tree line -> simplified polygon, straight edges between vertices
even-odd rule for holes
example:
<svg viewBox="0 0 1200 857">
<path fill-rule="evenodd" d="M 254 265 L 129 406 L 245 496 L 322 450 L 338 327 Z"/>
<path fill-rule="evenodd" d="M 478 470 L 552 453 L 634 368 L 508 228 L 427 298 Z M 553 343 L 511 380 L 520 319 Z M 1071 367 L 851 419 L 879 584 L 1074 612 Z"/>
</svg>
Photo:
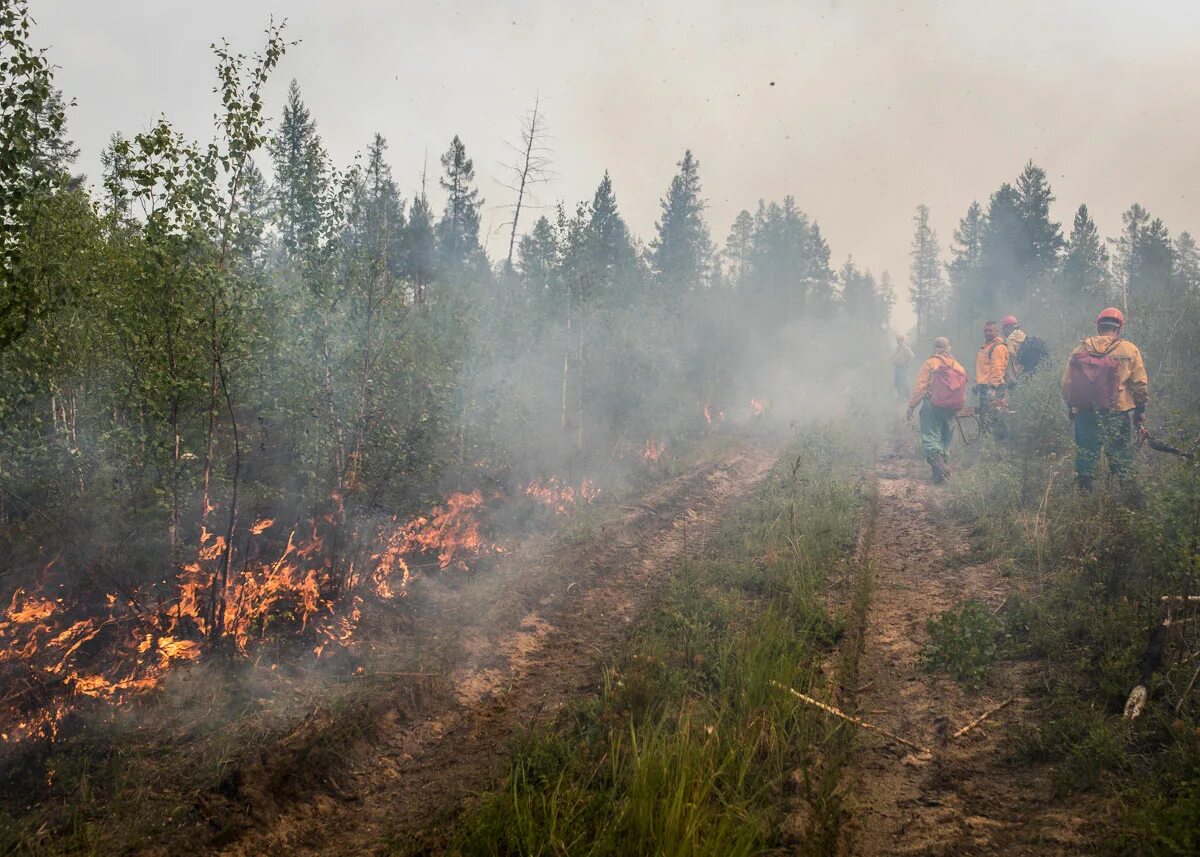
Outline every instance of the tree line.
<svg viewBox="0 0 1200 857">
<path fill-rule="evenodd" d="M 785 368 L 795 356 L 794 326 L 806 319 L 836 320 L 864 334 L 844 363 L 883 348 L 892 286 L 849 260 L 836 271 L 819 226 L 789 197 L 738 214 L 723 251 L 711 239 L 697 158 L 686 150 L 665 193 L 652 239 L 645 245 L 629 230 L 607 172 L 587 201 L 538 210 L 530 192 L 550 169 L 540 105 L 526 117 L 514 163 L 506 258 L 490 259 L 481 230 L 484 201 L 466 144 L 455 135 L 419 192 L 404 198 L 381 134 L 349 165 L 334 165 L 295 81 L 276 120 L 265 102 L 265 87 L 291 45 L 274 25 L 257 53 L 214 44 L 219 104 L 211 142 L 188 139 L 164 116 L 139 133 L 111 137 L 97 190 L 72 171 L 77 153 L 66 127 L 71 104 L 56 90 L 50 57 L 32 46 L 25 3 L 3 4 L 2 43 L 4 296 L 0 311 L 0 545 L 15 559 L 6 589 L 38 579 L 52 558 L 69 587 L 134 590 L 169 578 L 214 534 L 226 537 L 227 551 L 213 566 L 215 591 L 235 572 L 235 546 L 255 517 L 405 513 L 426 507 L 446 490 L 486 479 L 504 483 L 553 472 L 577 479 L 618 463 L 650 435 L 683 438 L 702 430 L 702 409 L 729 407 L 756 382 L 750 345 L 776 349 Z"/>
</svg>

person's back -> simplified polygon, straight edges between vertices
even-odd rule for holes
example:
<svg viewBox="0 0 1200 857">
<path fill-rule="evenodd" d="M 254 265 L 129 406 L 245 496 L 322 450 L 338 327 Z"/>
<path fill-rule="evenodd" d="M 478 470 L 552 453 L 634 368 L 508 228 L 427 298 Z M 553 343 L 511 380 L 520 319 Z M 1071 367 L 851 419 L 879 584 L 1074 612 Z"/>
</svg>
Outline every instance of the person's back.
<svg viewBox="0 0 1200 857">
<path fill-rule="evenodd" d="M 1065 366 L 1061 387 L 1073 422 L 1076 447 L 1075 469 L 1080 490 L 1090 490 L 1102 455 L 1107 458 L 1110 470 L 1125 482 L 1129 477 L 1133 462 L 1131 427 L 1141 430 L 1148 401 L 1148 378 L 1140 349 L 1133 343 L 1121 337 L 1124 319 L 1120 310 L 1111 307 L 1102 311 L 1097 319 L 1097 334 L 1086 338 L 1074 349 Z"/>
<path fill-rule="evenodd" d="M 921 447 L 930 465 L 934 483 L 940 483 L 950 476 L 948 452 L 953 435 L 951 421 L 965 403 L 967 384 L 967 371 L 950 353 L 950 343 L 944 336 L 934 339 L 935 353 L 923 362 L 908 402 L 907 419 L 911 419 L 916 408 L 920 405 Z"/>
</svg>

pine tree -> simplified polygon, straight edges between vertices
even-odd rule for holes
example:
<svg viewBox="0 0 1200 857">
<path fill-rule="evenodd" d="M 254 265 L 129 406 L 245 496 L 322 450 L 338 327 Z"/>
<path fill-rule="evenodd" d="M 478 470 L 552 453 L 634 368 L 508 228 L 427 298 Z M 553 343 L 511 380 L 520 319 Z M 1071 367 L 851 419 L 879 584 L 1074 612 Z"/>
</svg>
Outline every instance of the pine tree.
<svg viewBox="0 0 1200 857">
<path fill-rule="evenodd" d="M 708 228 L 703 218 L 704 202 L 702 198 L 698 163 L 689 149 L 678 164 L 679 172 L 673 179 L 664 198 L 660 202 L 662 212 L 660 220 L 656 223 L 657 236 L 651 244 L 651 263 L 661 285 L 675 293 L 701 287 L 709 277 L 712 261 L 713 249 Z"/>
<path fill-rule="evenodd" d="M 462 265 L 478 260 L 484 255 L 480 243 L 480 209 L 484 200 L 478 198 L 478 190 L 472 187 L 475 176 L 473 165 L 460 138 L 456 134 L 447 151 L 440 157 L 444 173 L 440 181 L 441 186 L 448 196 L 442 218 L 437 225 L 436 232 L 442 259 L 451 266 Z"/>
<path fill-rule="evenodd" d="M 327 156 L 309 111 L 303 102 L 297 82 L 293 79 L 290 84 L 280 124 L 268 145 L 275 172 L 274 196 L 276 209 L 275 219 L 285 257 L 312 259 L 323 241 L 328 216 L 330 173 Z"/>
<path fill-rule="evenodd" d="M 1107 300 L 1111 289 L 1109 259 L 1107 250 L 1085 204 L 1081 204 L 1076 212 L 1062 267 L 1062 280 L 1065 293 L 1068 297 Z"/>
<path fill-rule="evenodd" d="M 936 234 L 929 225 L 929 208 L 922 204 L 917 206 L 916 213 L 913 219 L 915 230 L 910 252 L 910 300 L 917 315 L 917 332 L 920 339 L 927 339 L 930 328 L 941 308 L 944 298 L 944 288 Z"/>
<path fill-rule="evenodd" d="M 747 210 L 743 209 L 736 217 L 731 227 L 723 253 L 727 266 L 727 282 L 737 288 L 742 286 L 747 276 L 754 242 L 754 219 Z"/>
</svg>

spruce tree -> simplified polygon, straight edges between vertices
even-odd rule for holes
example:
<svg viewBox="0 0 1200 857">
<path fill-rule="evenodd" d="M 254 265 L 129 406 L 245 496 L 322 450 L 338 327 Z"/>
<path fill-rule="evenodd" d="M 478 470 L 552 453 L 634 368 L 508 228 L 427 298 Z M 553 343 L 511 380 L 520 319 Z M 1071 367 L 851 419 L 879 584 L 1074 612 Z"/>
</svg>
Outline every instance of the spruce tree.
<svg viewBox="0 0 1200 857">
<path fill-rule="evenodd" d="M 1062 278 L 1064 291 L 1069 298 L 1108 300 L 1111 287 L 1108 252 L 1096 226 L 1090 215 L 1086 204 L 1081 204 L 1075 214 L 1072 228 L 1062 266 Z"/>
<path fill-rule="evenodd" d="M 437 262 L 437 248 L 434 227 L 433 211 L 426 194 L 423 179 L 420 193 L 414 197 L 406 226 L 407 232 L 405 243 L 407 250 L 405 275 L 412 285 L 414 303 L 419 306 L 426 302 L 430 283 L 435 278 Z"/>
<path fill-rule="evenodd" d="M 311 260 L 322 243 L 327 215 L 330 174 L 327 156 L 309 111 L 303 102 L 297 82 L 293 79 L 290 84 L 279 127 L 267 144 L 275 172 L 274 194 L 275 220 L 285 258 L 301 257 Z"/>
<path fill-rule="evenodd" d="M 981 251 L 981 291 L 978 309 L 981 315 L 994 315 L 1003 307 L 1022 300 L 1026 296 L 1028 245 L 1019 192 L 1011 185 L 1005 182 L 992 196 L 989 203 Z"/>
<path fill-rule="evenodd" d="M 986 222 L 982 208 L 977 201 L 973 201 L 953 234 L 953 240 L 950 250 L 952 259 L 946 266 L 952 291 L 953 301 L 960 322 L 982 315 L 985 311 L 986 302 L 982 280 L 983 245 Z"/>
<path fill-rule="evenodd" d="M 1064 244 L 1061 232 L 1061 224 L 1051 221 L 1049 211 L 1054 198 L 1044 170 L 1029 160 L 1016 182 L 1017 204 L 1025 235 L 1025 245 L 1022 251 L 1026 279 L 1030 284 L 1043 282 L 1048 275 L 1057 268 L 1060 253 Z"/>
<path fill-rule="evenodd" d="M 480 210 L 483 200 L 478 197 L 478 190 L 471 186 L 475 179 L 473 162 L 467 155 L 465 146 L 456 134 L 447 151 L 440 157 L 444 173 L 439 183 L 448 196 L 443 215 L 436 228 L 441 257 L 446 264 L 456 266 L 479 260 L 484 255 L 480 243 Z"/>
<path fill-rule="evenodd" d="M 590 205 L 584 208 L 586 225 L 582 235 L 586 262 L 593 272 L 595 285 L 599 291 L 606 293 L 629 286 L 637 268 L 637 257 L 628 228 L 619 211 L 610 175 L 606 170 Z"/>
<path fill-rule="evenodd" d="M 754 238 L 754 219 L 747 210 L 743 209 L 736 217 L 731 227 L 723 253 L 727 266 L 727 279 L 729 284 L 736 287 L 742 286 L 748 273 Z"/>
<path fill-rule="evenodd" d="M 1187 231 L 1180 233 L 1174 244 L 1174 266 L 1172 278 L 1172 294 L 1193 299 L 1200 298 L 1200 247 Z"/>
<path fill-rule="evenodd" d="M 544 296 L 553 289 L 553 281 L 559 268 L 561 254 L 558 235 L 554 226 L 547 217 L 542 216 L 535 222 L 531 231 L 520 239 L 517 250 L 517 269 L 522 283 L 530 294 Z"/>
<path fill-rule="evenodd" d="M 704 203 L 699 176 L 699 164 L 688 149 L 678 164 L 679 170 L 660 203 L 662 214 L 656 225 L 656 237 L 651 244 L 651 263 L 661 286 L 674 293 L 700 287 L 705 284 L 711 269 L 713 249 L 708 228 L 703 218 Z"/>
<path fill-rule="evenodd" d="M 1174 263 L 1174 253 L 1167 229 L 1160 218 L 1153 218 L 1145 208 L 1135 202 L 1122 216 L 1124 229 L 1117 243 L 1115 266 L 1123 302 L 1127 305 L 1132 301 L 1153 301 L 1167 292 Z"/>
</svg>

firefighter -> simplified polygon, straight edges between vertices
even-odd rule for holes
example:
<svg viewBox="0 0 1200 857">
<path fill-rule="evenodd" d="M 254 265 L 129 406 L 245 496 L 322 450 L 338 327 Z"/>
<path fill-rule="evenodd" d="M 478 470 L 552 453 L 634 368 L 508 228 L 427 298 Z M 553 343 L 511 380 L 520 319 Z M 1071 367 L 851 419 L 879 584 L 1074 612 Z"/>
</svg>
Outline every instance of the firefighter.
<svg viewBox="0 0 1200 857">
<path fill-rule="evenodd" d="M 1096 319 L 1097 335 L 1086 338 L 1070 355 L 1062 380 L 1062 392 L 1074 425 L 1076 452 L 1075 467 L 1079 488 L 1084 492 L 1092 491 L 1096 471 L 1102 454 L 1106 457 L 1111 472 L 1124 482 L 1131 477 L 1134 451 L 1132 430 L 1142 431 L 1148 398 L 1148 379 L 1142 355 L 1138 346 L 1121 337 L 1125 318 L 1119 309 L 1109 306 Z"/>
<path fill-rule="evenodd" d="M 892 357 L 894 372 L 893 382 L 898 397 L 903 398 L 908 395 L 908 386 L 909 368 L 916 357 L 913 350 L 908 346 L 904 334 L 899 334 L 896 338 L 896 347 Z"/>
<path fill-rule="evenodd" d="M 967 380 L 967 372 L 950 353 L 950 342 L 946 337 L 940 336 L 934 340 L 934 354 L 923 363 L 908 401 L 907 418 L 910 422 L 915 410 L 920 404 L 921 447 L 931 468 L 933 483 L 941 483 L 950 476 L 948 452 L 952 437 L 952 420 L 965 403 Z"/>
<path fill-rule="evenodd" d="M 984 343 L 977 353 L 976 360 L 976 389 L 979 399 L 979 407 L 981 419 L 991 414 L 1002 395 L 1007 379 L 1007 367 L 1009 360 L 1009 351 L 995 321 L 988 321 L 984 328 Z"/>
<path fill-rule="evenodd" d="M 1009 352 L 1006 368 L 1006 382 L 1011 385 L 1015 382 L 1022 370 L 1020 354 L 1020 349 L 1026 338 L 1026 334 L 1021 328 L 1019 320 L 1014 315 L 1006 315 L 1000 322 L 1002 335 Z"/>
</svg>

